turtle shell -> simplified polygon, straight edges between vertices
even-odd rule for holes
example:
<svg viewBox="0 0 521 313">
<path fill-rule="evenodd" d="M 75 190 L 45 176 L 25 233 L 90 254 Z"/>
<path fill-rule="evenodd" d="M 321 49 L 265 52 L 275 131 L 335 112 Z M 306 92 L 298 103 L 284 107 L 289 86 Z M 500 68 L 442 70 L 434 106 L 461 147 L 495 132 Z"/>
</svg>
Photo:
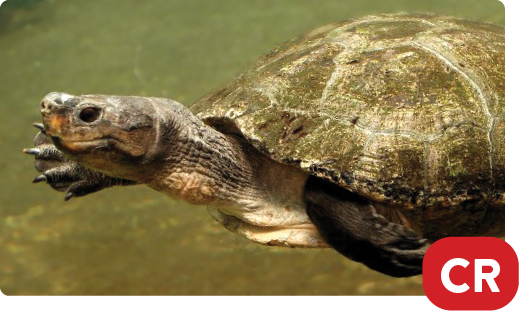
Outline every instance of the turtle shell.
<svg viewBox="0 0 521 313">
<path fill-rule="evenodd" d="M 286 42 L 257 61 L 254 66 L 224 87 L 193 104 L 190 109 L 209 125 L 222 131 L 239 132 L 255 147 L 277 161 L 289 164 L 388 206 L 396 207 L 424 222 L 435 220 L 436 229 L 444 222 L 458 228 L 457 223 L 483 225 L 489 208 L 504 208 L 505 171 L 504 66 L 504 28 L 497 25 L 429 14 L 408 14 L 404 13 L 364 17 L 326 26 Z"/>
</svg>

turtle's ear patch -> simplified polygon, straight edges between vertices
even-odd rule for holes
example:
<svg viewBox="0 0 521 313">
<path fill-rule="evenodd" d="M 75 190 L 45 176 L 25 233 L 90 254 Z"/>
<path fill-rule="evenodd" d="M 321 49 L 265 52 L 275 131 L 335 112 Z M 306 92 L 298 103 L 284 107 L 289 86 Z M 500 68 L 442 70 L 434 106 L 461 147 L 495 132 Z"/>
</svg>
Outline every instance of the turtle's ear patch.
<svg viewBox="0 0 521 313">
<path fill-rule="evenodd" d="M 384 274 L 395 277 L 406 277 L 422 274 L 422 264 L 424 255 L 428 247 L 426 241 L 411 230 L 401 225 L 390 222 L 378 214 L 369 200 L 329 182 L 310 175 L 305 187 L 304 198 L 307 214 L 327 243 L 337 251 L 351 260 L 362 263 L 372 269 Z"/>
</svg>

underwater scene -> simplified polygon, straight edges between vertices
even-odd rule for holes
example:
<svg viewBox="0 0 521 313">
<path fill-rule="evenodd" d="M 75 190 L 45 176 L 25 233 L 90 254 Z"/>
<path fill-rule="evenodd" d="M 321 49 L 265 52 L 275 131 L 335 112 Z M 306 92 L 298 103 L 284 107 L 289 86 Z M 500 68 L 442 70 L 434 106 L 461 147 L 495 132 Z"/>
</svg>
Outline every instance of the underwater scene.
<svg viewBox="0 0 521 313">
<path fill-rule="evenodd" d="M 22 154 L 22 149 L 31 147 L 38 130 L 31 125 L 41 121 L 39 102 L 48 92 L 58 91 L 73 94 L 104 94 L 166 97 L 188 105 L 224 85 L 250 66 L 256 59 L 292 37 L 325 25 L 370 14 L 401 12 L 431 12 L 504 25 L 505 11 L 501 2 L 496 0 L 446 0 L 428 1 L 406 0 L 306 0 L 217 0 L 166 1 L 154 0 L 81 1 L 59 0 L 7 0 L 0 8 L 0 140 L 2 147 L 0 189 L 0 290 L 7 295 L 424 295 L 421 276 L 399 279 L 386 276 L 347 259 L 331 249 L 298 249 L 263 246 L 227 230 L 208 214 L 206 207 L 186 204 L 144 186 L 113 187 L 85 197 L 63 201 L 64 195 L 41 183 L 30 183 L 38 174 L 33 165 L 33 157 Z"/>
</svg>

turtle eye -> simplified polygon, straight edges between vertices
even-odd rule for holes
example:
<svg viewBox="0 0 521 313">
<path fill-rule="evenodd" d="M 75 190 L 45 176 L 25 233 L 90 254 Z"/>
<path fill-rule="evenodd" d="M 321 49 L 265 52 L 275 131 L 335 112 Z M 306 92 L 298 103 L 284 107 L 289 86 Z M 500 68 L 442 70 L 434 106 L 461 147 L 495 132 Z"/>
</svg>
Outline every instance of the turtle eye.
<svg viewBox="0 0 521 313">
<path fill-rule="evenodd" d="M 101 109 L 94 107 L 87 107 L 83 109 L 82 109 L 79 115 L 79 118 L 83 121 L 87 123 L 91 123 L 95 121 L 100 117 L 101 113 Z"/>
</svg>

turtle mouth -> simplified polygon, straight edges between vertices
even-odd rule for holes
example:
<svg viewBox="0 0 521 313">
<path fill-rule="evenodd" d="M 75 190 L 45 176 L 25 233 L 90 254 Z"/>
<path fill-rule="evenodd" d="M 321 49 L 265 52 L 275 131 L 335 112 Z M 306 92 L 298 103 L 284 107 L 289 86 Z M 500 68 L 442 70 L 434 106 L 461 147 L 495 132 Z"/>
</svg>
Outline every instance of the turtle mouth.
<svg viewBox="0 0 521 313">
<path fill-rule="evenodd" d="M 97 149 L 109 148 L 113 144 L 114 138 L 105 136 L 98 132 L 89 134 L 89 130 L 80 128 L 70 127 L 70 123 L 69 118 L 57 116 L 59 117 L 44 118 L 44 125 L 47 135 L 50 136 L 54 144 L 59 150 L 73 154 L 84 154 Z"/>
<path fill-rule="evenodd" d="M 70 139 L 51 135 L 51 138 L 56 148 L 65 153 L 71 155 L 77 155 L 96 154 L 98 155 L 107 154 L 114 158 L 116 154 L 134 157 L 143 156 L 146 152 L 141 146 L 133 144 L 124 140 L 112 137 L 114 136 L 89 139 Z"/>
<path fill-rule="evenodd" d="M 59 150 L 73 154 L 80 154 L 89 153 L 97 149 L 109 148 L 113 144 L 114 138 L 101 138 L 86 140 L 80 140 L 68 139 L 56 136 L 50 136 L 54 144 Z"/>
</svg>

